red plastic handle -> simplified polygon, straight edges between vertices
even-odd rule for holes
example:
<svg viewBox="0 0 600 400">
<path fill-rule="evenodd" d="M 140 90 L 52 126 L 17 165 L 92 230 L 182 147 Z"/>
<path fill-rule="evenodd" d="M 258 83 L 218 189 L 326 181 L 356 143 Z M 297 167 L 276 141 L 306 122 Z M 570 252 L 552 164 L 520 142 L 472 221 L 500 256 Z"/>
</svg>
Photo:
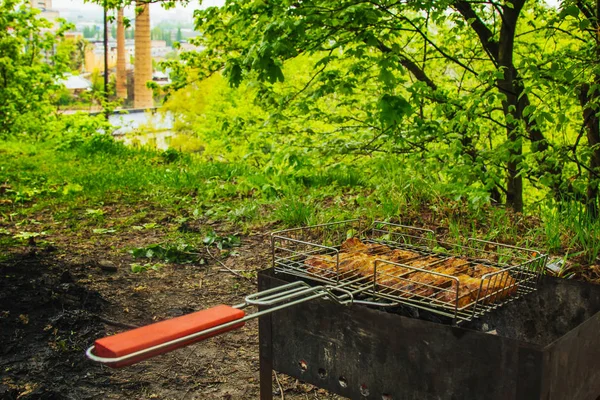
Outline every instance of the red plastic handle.
<svg viewBox="0 0 600 400">
<path fill-rule="evenodd" d="M 245 311 L 225 305 L 220 305 L 215 307 L 159 322 L 96 340 L 94 346 L 94 354 L 99 357 L 114 358 L 120 357 L 177 339 L 230 322 L 243 318 L 245 315 Z M 245 322 L 243 321 L 238 324 L 179 343 L 149 352 L 127 360 L 106 365 L 114 368 L 118 368 L 134 364 L 144 360 L 208 338 L 244 326 Z"/>
</svg>

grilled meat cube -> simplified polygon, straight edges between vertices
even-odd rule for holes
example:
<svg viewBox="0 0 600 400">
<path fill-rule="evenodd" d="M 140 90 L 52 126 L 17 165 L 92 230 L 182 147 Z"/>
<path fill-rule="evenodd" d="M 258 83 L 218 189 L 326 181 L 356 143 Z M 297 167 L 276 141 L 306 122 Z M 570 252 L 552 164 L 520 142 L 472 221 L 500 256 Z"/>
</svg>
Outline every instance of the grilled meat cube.
<svg viewBox="0 0 600 400">
<path fill-rule="evenodd" d="M 449 257 L 437 265 L 441 266 L 452 267 L 462 267 L 462 269 L 466 269 L 468 267 L 469 261 L 465 259 L 457 257 Z"/>
<path fill-rule="evenodd" d="M 412 266 L 421 269 L 429 269 L 437 267 L 437 264 L 444 259 L 436 256 L 427 256 L 405 262 L 406 265 Z"/>
<path fill-rule="evenodd" d="M 517 291 L 518 287 L 516 283 L 516 279 L 511 276 L 508 271 L 502 271 L 483 279 L 483 284 L 482 291 L 479 298 L 482 299 L 485 304 L 500 301 L 513 294 Z M 495 269 L 499 272 L 498 268 Z"/>
<path fill-rule="evenodd" d="M 352 256 L 347 258 L 340 262 L 340 272 L 347 274 L 359 274 L 363 275 L 360 271 L 367 269 L 373 269 L 374 262 L 376 258 L 362 253 L 352 254 Z"/>
<path fill-rule="evenodd" d="M 368 243 L 367 245 L 366 243 L 368 253 L 371 254 L 376 255 L 380 255 L 388 253 L 392 250 L 391 249 L 390 247 L 383 244 L 377 243 Z"/>
<path fill-rule="evenodd" d="M 459 273 L 458 267 L 442 265 L 428 272 L 416 272 L 409 275 L 407 277 L 401 284 L 395 286 L 394 289 L 401 291 L 404 297 L 412 297 L 412 295 L 416 295 L 424 297 L 428 297 L 441 289 L 450 285 L 453 280 L 447 276 Z"/>
<path fill-rule="evenodd" d="M 366 252 L 369 250 L 368 246 L 363 243 L 360 239 L 353 237 L 344 241 L 341 246 L 341 251 L 344 252 Z"/>
<path fill-rule="evenodd" d="M 436 296 L 436 299 L 452 306 L 457 305 L 460 309 L 474 302 L 481 284 L 481 278 L 475 278 L 465 274 L 461 274 L 457 276 L 459 282 L 453 281 L 449 288 Z M 457 297 L 457 284 L 458 286 L 458 300 Z"/>
<path fill-rule="evenodd" d="M 350 272 L 356 267 L 352 267 L 356 262 L 357 257 L 361 256 L 360 254 L 340 253 L 336 255 L 318 255 L 310 257 L 304 262 L 307 267 L 307 272 L 316 274 L 325 277 L 334 277 L 339 273 L 341 276 Z"/>
<path fill-rule="evenodd" d="M 466 273 L 470 276 L 475 277 L 481 277 L 486 274 L 495 272 L 499 271 L 499 268 L 494 266 L 489 266 L 481 264 L 477 264 L 475 265 L 471 265 L 468 272 Z"/>
<path fill-rule="evenodd" d="M 458 297 L 457 294 L 457 284 L 454 280 L 451 285 L 446 289 L 439 293 L 436 297 L 437 300 L 448 304 L 453 306 L 457 303 L 458 309 L 466 306 L 473 302 L 477 292 L 469 285 L 461 285 L 459 280 L 458 289 Z"/>
<path fill-rule="evenodd" d="M 420 257 L 424 256 L 417 252 L 408 250 L 398 249 L 394 249 L 389 253 L 385 255 L 385 259 L 394 262 L 401 262 Z"/>
<path fill-rule="evenodd" d="M 304 263 L 307 267 L 307 272 L 326 277 L 330 275 L 335 273 L 336 263 L 336 259 L 334 256 L 326 255 L 320 255 L 318 256 L 313 256 L 306 259 Z"/>
<path fill-rule="evenodd" d="M 401 278 L 411 271 L 411 270 L 405 267 L 395 265 L 382 262 L 377 264 L 377 273 L 376 282 L 380 285 L 387 287 L 397 286 L 403 282 L 407 282 Z M 372 276 L 375 271 L 372 270 L 370 272 Z"/>
</svg>

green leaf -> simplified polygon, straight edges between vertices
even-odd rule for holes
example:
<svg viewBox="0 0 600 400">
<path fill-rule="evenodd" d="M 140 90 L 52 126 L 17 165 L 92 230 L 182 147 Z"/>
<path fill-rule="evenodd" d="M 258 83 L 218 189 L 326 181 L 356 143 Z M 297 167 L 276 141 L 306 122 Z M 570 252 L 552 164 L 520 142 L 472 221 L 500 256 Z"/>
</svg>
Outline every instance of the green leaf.
<svg viewBox="0 0 600 400">
<path fill-rule="evenodd" d="M 579 21 L 579 29 L 584 30 L 588 29 L 589 28 L 591 24 L 590 20 L 586 18 Z"/>
<path fill-rule="evenodd" d="M 116 232 L 116 230 L 115 229 L 97 228 L 98 229 L 93 229 L 93 233 L 96 234 L 110 234 Z"/>
<path fill-rule="evenodd" d="M 384 85 L 391 88 L 395 86 L 396 84 L 396 80 L 394 75 L 389 69 L 385 68 L 381 68 L 379 76 L 380 80 L 384 83 Z"/>
<path fill-rule="evenodd" d="M 67 195 L 75 193 L 78 193 L 83 191 L 83 186 L 82 186 L 78 184 L 67 184 L 63 189 L 62 193 L 64 194 L 62 195 Z"/>
<path fill-rule="evenodd" d="M 576 17 L 579 15 L 579 9 L 578 7 L 574 5 L 570 5 L 562 10 L 562 12 L 563 16 L 567 16 Z"/>
<path fill-rule="evenodd" d="M 236 63 L 229 63 L 224 70 L 224 75 L 228 77 L 229 83 L 232 87 L 238 87 L 243 79 L 243 74 L 242 69 L 240 65 Z"/>
<path fill-rule="evenodd" d="M 397 95 L 384 94 L 380 99 L 378 103 L 380 122 L 385 126 L 393 126 L 399 124 L 405 116 L 409 115 L 412 111 L 412 108 L 409 102 L 401 96 Z"/>
</svg>

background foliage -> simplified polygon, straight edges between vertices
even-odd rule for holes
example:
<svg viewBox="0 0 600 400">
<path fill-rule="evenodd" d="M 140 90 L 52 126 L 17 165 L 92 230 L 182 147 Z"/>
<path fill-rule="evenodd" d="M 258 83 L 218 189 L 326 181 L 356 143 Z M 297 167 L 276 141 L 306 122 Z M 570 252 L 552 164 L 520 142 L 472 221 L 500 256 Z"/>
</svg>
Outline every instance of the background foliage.
<svg viewBox="0 0 600 400">
<path fill-rule="evenodd" d="M 477 202 L 503 203 L 519 211 L 543 198 L 581 202 L 593 218 L 598 214 L 598 169 L 600 158 L 596 95 L 598 40 L 595 2 L 563 2 L 559 10 L 541 1 L 415 1 L 407 2 L 343 0 L 335 2 L 314 0 L 306 2 L 227 1 L 225 6 L 196 12 L 197 29 L 203 34 L 196 40 L 206 50 L 182 55 L 183 63 L 169 62 L 179 78 L 172 89 L 189 86 L 183 93 L 173 94 L 172 104 L 181 104 L 181 98 L 206 98 L 210 105 L 196 110 L 169 107 L 184 119 L 218 119 L 220 130 L 229 137 L 238 134 L 244 143 L 260 143 L 264 150 L 272 139 L 295 152 L 330 157 L 333 163 L 345 154 L 344 162 L 392 156 L 418 167 L 447 185 L 448 193 Z M 229 102 L 237 111 L 230 114 L 213 109 L 213 89 L 201 80 L 222 70 L 235 95 Z M 187 129 L 209 138 L 211 133 L 190 123 Z M 260 152 L 242 148 L 243 156 L 256 157 Z M 240 115 L 240 103 L 248 104 L 245 115 Z"/>
<path fill-rule="evenodd" d="M 76 43 L 66 43 L 48 32 L 49 25 L 21 3 L 4 0 L 0 8 L 0 47 L 12 57 L 0 57 L 0 135 L 5 139 L 0 150 L 7 156 L 0 169 L 0 182 L 10 182 L 11 190 L 4 193 L 12 208 L 26 213 L 51 204 L 55 209 L 85 207 L 94 210 L 109 197 L 133 204 L 141 197 L 193 219 L 222 219 L 244 230 L 271 224 L 293 226 L 359 216 L 443 227 L 450 234 L 470 234 L 524 245 L 539 244 L 586 264 L 597 264 L 600 246 L 598 217 L 600 152 L 598 113 L 598 23 L 596 2 L 564 2 L 556 9 L 541 1 L 424 1 L 396 2 L 380 0 L 290 1 L 229 0 L 223 7 L 195 11 L 195 21 L 201 36 L 193 40 L 202 50 L 180 53 L 178 58 L 163 62 L 173 78 L 163 110 L 174 117 L 176 135 L 168 151 L 123 146 L 104 133 L 114 129 L 100 117 L 55 114 L 62 93 L 55 80 L 65 71 L 79 68 Z M 118 233 L 118 225 L 94 228 L 104 234 Z M 46 165 L 61 166 L 52 172 Z"/>
</svg>

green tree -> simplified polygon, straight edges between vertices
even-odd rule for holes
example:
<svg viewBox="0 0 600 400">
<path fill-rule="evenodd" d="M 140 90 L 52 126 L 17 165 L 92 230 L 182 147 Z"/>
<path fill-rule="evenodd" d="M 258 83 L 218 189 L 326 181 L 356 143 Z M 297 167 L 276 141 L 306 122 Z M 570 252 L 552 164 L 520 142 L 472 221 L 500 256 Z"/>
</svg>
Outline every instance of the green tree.
<svg viewBox="0 0 600 400">
<path fill-rule="evenodd" d="M 89 39 L 94 38 L 96 35 L 96 31 L 95 27 L 88 26 L 84 26 L 83 30 L 83 34 L 84 38 Z"/>
<path fill-rule="evenodd" d="M 557 161 L 557 150 L 553 145 L 552 113 L 541 109 L 533 118 L 531 113 L 539 104 L 541 77 L 525 76 L 533 62 L 525 53 L 534 50 L 543 38 L 525 34 L 540 16 L 544 22 L 554 11 L 542 1 L 509 0 L 491 4 L 477 1 L 417 1 L 405 2 L 341 0 L 336 1 L 312 0 L 305 2 L 230 1 L 223 7 L 197 11 L 196 22 L 201 34 L 196 43 L 208 48 L 203 53 L 182 57 L 184 68 L 174 75 L 193 80 L 208 76 L 221 69 L 234 87 L 245 80 L 257 81 L 259 101 L 272 111 L 272 121 L 290 118 L 293 112 L 328 120 L 347 132 L 354 131 L 366 146 L 352 145 L 358 152 L 387 151 L 400 154 L 414 153 L 426 157 L 433 169 L 441 172 L 444 179 L 455 180 L 455 187 L 476 185 L 484 188 L 493 200 L 503 200 L 517 212 L 523 209 L 524 178 L 534 187 L 544 186 L 556 197 L 569 188 L 562 159 Z M 293 93 L 276 92 L 278 83 L 284 82 L 284 62 L 302 55 L 318 55 L 311 77 Z M 325 108 L 317 100 L 325 101 L 337 106 Z"/>
<path fill-rule="evenodd" d="M 598 114 L 600 107 L 600 0 L 592 1 L 564 1 L 560 11 L 551 15 L 539 29 L 543 30 L 544 38 L 556 47 L 556 52 L 543 52 L 538 47 L 536 61 L 531 63 L 532 67 L 529 73 L 541 77 L 545 90 L 544 101 L 542 105 L 546 108 L 554 108 L 558 121 L 558 127 L 562 130 L 569 123 L 578 127 L 575 140 L 561 144 L 558 148 L 560 157 L 576 166 L 570 170 L 570 189 L 565 195 L 583 200 L 591 217 L 598 218 L 600 205 L 600 125 Z M 530 114 L 535 117 L 539 114 L 536 109 L 532 109 Z M 580 110 L 572 112 L 578 106 Z"/>
<path fill-rule="evenodd" d="M 71 58 L 55 52 L 56 38 L 61 36 L 68 26 L 63 26 L 55 32 L 51 31 L 52 23 L 37 16 L 38 11 L 30 7 L 29 2 L 18 0 L 5 0 L 0 5 L 0 136 L 21 133 L 37 134 L 43 131 L 43 121 L 47 119 L 51 113 L 51 99 L 53 91 L 59 87 L 58 80 L 67 69 Z"/>
</svg>

